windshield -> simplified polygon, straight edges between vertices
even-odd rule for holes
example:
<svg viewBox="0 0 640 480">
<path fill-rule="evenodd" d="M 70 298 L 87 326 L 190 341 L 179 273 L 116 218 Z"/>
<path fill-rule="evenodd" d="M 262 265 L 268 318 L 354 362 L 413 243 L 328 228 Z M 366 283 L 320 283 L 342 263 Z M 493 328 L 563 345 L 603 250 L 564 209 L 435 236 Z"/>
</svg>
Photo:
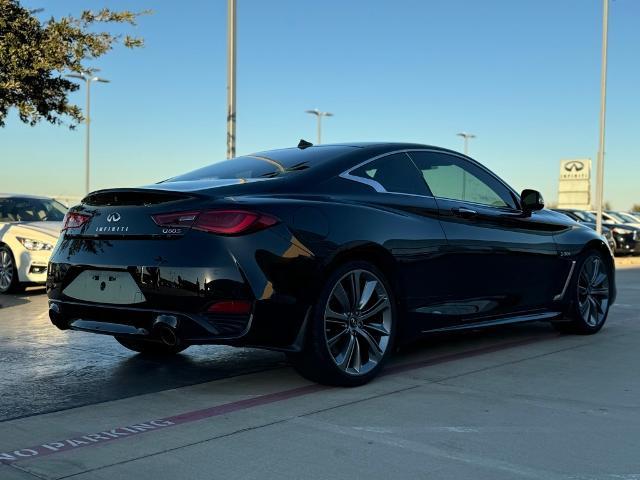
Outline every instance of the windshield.
<svg viewBox="0 0 640 480">
<path fill-rule="evenodd" d="M 67 211 L 66 207 L 60 203 L 52 199 L 24 198 L 13 197 L 9 198 L 0 198 L 0 222 L 37 221 L 62 221 Z"/>
<path fill-rule="evenodd" d="M 249 155 L 218 162 L 182 175 L 177 176 L 164 181 L 166 182 L 233 179 L 238 180 L 271 178 L 305 170 L 326 161 L 353 150 L 353 147 L 343 146 L 323 146 L 304 149 L 299 148 L 276 150 Z"/>
<path fill-rule="evenodd" d="M 633 216 L 633 215 L 622 212 L 616 212 L 615 216 L 619 218 L 620 218 L 623 223 L 639 223 L 639 220 Z M 612 213 L 609 214 L 613 215 Z"/>
<path fill-rule="evenodd" d="M 626 219 L 620 214 L 616 212 L 608 211 L 605 213 L 616 222 L 625 223 L 632 223 L 627 219 Z"/>
<path fill-rule="evenodd" d="M 589 212 L 583 211 L 574 211 L 573 213 L 584 222 L 596 222 L 596 219 L 594 215 Z"/>
</svg>

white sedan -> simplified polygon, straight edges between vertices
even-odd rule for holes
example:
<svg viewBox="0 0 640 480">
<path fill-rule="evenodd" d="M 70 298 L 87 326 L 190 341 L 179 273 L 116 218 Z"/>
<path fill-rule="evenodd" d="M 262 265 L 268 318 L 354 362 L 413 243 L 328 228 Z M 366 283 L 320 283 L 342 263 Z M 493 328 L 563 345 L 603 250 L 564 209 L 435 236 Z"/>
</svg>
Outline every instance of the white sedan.
<svg viewBox="0 0 640 480">
<path fill-rule="evenodd" d="M 50 198 L 36 196 L 0 194 L 0 294 L 18 292 L 28 285 L 40 285 L 46 283 L 47 267 L 51 252 L 58 239 L 67 208 L 62 204 Z"/>
</svg>

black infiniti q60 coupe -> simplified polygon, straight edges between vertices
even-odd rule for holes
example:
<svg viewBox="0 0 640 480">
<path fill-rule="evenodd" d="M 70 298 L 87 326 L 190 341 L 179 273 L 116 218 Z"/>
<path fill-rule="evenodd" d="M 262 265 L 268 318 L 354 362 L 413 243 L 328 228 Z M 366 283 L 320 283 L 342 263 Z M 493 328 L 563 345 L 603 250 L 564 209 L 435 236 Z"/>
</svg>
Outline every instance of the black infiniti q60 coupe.
<svg viewBox="0 0 640 480">
<path fill-rule="evenodd" d="M 49 264 L 47 285 L 51 320 L 57 327 L 111 335 L 126 348 L 146 354 L 172 355 L 196 343 L 262 347 L 286 352 L 297 370 L 311 380 L 336 385 L 360 385 L 375 377 L 396 346 L 430 332 L 475 328 L 513 322 L 549 320 L 561 331 L 588 334 L 600 331 L 615 297 L 614 266 L 607 242 L 594 231 L 545 208 L 540 193 L 527 189 L 520 195 L 478 162 L 450 150 L 417 144 L 379 143 L 311 146 L 303 141 L 297 148 L 268 151 L 220 162 L 150 186 L 103 190 L 91 193 L 67 213 L 63 232 Z"/>
</svg>

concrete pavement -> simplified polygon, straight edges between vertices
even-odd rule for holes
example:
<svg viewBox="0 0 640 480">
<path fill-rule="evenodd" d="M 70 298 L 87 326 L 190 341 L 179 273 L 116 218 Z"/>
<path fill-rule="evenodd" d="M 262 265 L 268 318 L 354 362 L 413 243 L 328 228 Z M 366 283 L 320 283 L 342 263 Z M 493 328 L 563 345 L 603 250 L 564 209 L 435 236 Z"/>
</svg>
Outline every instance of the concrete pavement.
<svg viewBox="0 0 640 480">
<path fill-rule="evenodd" d="M 432 338 L 399 353 L 382 377 L 357 389 L 336 389 L 310 385 L 287 367 L 281 354 L 203 347 L 166 366 L 145 363 L 133 369 L 118 370 L 136 358 L 100 336 L 46 330 L 45 322 L 29 342 L 20 340 L 20 325 L 40 322 L 42 297 L 30 296 L 22 303 L 0 309 L 3 343 L 12 345 L 13 359 L 0 378 L 0 405 L 6 419 L 0 426 L 0 479 L 203 478 L 360 478 L 507 479 L 518 478 L 563 479 L 640 479 L 640 312 L 640 269 L 630 268 L 618 271 L 619 297 L 601 334 L 587 337 L 557 335 L 547 324 L 532 324 Z M 100 375 L 87 375 L 86 386 L 75 365 Z M 22 384 L 37 384 L 35 391 Z M 40 358 L 54 355 L 56 362 Z M 23 373 L 32 361 L 37 365 Z"/>
</svg>

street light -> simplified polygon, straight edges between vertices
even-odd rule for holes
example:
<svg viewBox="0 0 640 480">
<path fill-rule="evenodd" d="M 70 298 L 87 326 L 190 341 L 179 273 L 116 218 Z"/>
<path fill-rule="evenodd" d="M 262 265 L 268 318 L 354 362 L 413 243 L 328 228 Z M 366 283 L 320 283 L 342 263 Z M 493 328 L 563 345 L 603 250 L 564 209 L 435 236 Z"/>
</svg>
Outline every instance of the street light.
<svg viewBox="0 0 640 480">
<path fill-rule="evenodd" d="M 468 143 L 470 139 L 472 139 L 476 138 L 476 135 L 465 132 L 461 132 L 456 134 L 458 136 L 462 137 L 464 140 L 464 154 L 468 156 Z"/>
<path fill-rule="evenodd" d="M 304 112 L 318 116 L 317 117 L 317 144 L 321 144 L 321 133 L 322 129 L 321 124 L 322 117 L 328 117 L 333 116 L 333 114 L 329 112 L 324 112 L 318 110 L 318 109 L 315 109 L 311 110 L 307 110 Z"/>
<path fill-rule="evenodd" d="M 468 143 L 470 139 L 476 138 L 476 135 L 465 132 L 461 132 L 456 134 L 464 139 L 464 154 L 468 157 Z M 463 169 L 462 174 L 462 200 L 466 199 L 466 170 Z"/>
<path fill-rule="evenodd" d="M 228 0 L 227 33 L 227 130 L 227 159 L 235 158 L 236 150 L 236 0 Z"/>
<path fill-rule="evenodd" d="M 68 74 L 66 77 L 74 78 L 84 80 L 86 84 L 86 113 L 85 117 L 86 131 L 85 154 L 85 193 L 89 193 L 90 187 L 90 87 L 92 82 L 110 83 L 108 80 L 98 77 L 93 74 L 100 69 L 91 69 L 80 74 Z"/>
<path fill-rule="evenodd" d="M 596 230 L 600 235 L 602 231 L 603 188 L 604 178 L 604 160 L 605 138 L 606 97 L 607 67 L 608 31 L 608 18 L 609 0 L 603 0 L 603 20 L 602 43 L 602 58 L 601 81 L 601 94 L 600 117 L 599 122 L 600 126 L 599 139 L 599 147 L 597 161 L 596 192 Z"/>
</svg>

